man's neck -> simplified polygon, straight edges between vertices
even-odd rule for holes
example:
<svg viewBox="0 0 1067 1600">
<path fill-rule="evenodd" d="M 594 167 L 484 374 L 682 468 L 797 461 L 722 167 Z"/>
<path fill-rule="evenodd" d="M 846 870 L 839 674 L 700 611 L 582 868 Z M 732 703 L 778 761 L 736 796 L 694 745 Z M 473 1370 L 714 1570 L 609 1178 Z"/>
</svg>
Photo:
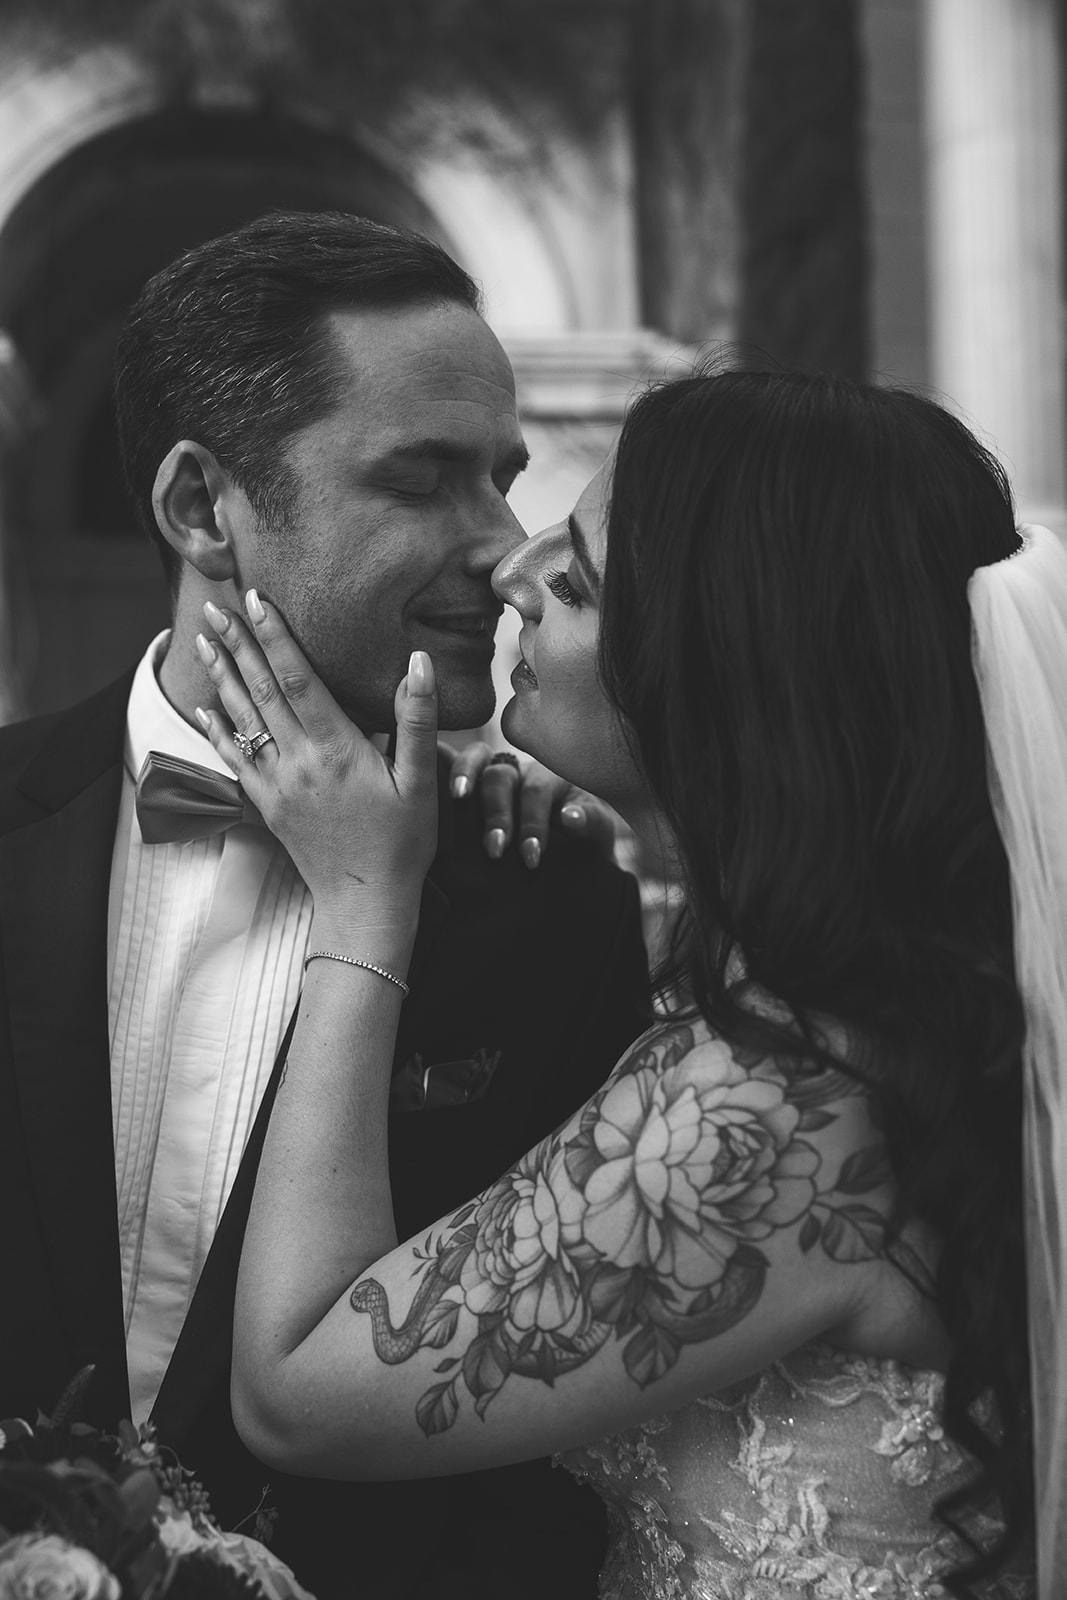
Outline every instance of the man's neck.
<svg viewBox="0 0 1067 1600">
<path fill-rule="evenodd" d="M 198 706 L 208 708 L 219 704 L 211 682 L 195 648 L 194 637 L 189 635 L 189 630 L 180 626 L 177 617 L 166 652 L 157 672 L 157 680 L 163 694 L 175 711 L 190 725 L 196 727 L 195 710 Z"/>
</svg>

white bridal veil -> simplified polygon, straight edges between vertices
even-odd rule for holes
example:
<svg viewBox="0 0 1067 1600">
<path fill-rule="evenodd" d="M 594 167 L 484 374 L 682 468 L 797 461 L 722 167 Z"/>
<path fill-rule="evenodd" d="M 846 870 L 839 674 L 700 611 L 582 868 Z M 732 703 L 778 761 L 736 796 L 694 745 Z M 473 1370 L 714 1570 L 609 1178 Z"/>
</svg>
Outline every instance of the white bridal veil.
<svg viewBox="0 0 1067 1600">
<path fill-rule="evenodd" d="M 1024 1054 L 1024 1177 L 1040 1600 L 1062 1595 L 1062 1576 L 1067 1570 L 1067 1208 L 1067 544 L 1046 528 L 1031 526 L 1020 530 L 1026 545 L 1014 556 L 974 572 L 968 588 L 973 621 L 973 655 L 987 729 L 990 796 L 1011 869 L 1017 978 L 1025 1009 L 1027 1030 Z"/>
</svg>

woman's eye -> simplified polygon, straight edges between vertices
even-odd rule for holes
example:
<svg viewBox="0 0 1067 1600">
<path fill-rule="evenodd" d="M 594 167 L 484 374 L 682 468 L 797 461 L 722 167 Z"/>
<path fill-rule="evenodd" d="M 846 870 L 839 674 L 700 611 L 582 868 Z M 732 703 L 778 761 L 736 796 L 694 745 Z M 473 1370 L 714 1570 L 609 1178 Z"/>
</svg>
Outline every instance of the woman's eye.
<svg viewBox="0 0 1067 1600">
<path fill-rule="evenodd" d="M 572 584 L 564 571 L 557 571 L 549 574 L 545 579 L 546 587 L 561 603 L 573 607 L 580 607 L 582 603 L 582 597 Z"/>
</svg>

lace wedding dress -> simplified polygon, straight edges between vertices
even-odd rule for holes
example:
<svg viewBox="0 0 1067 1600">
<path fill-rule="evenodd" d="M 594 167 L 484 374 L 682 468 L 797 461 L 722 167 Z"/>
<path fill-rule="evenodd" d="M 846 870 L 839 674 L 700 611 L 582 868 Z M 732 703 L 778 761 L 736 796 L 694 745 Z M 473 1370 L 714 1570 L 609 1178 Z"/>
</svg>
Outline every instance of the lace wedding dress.
<svg viewBox="0 0 1067 1600">
<path fill-rule="evenodd" d="M 601 1578 L 601 1600 L 931 1600 L 947 1594 L 937 1577 L 960 1557 L 958 1541 L 932 1514 L 937 1499 L 967 1476 L 966 1462 L 939 1425 L 943 1378 L 896 1363 L 843 1354 L 824 1344 L 812 1344 L 731 1391 L 702 1399 L 632 1430 L 557 1458 L 563 1466 L 596 1489 L 608 1504 L 610 1528 L 609 1559 Z M 982 1591 L 993 1600 L 1030 1600 L 1036 1591 L 1031 1571 L 1022 1569 Z"/>
</svg>

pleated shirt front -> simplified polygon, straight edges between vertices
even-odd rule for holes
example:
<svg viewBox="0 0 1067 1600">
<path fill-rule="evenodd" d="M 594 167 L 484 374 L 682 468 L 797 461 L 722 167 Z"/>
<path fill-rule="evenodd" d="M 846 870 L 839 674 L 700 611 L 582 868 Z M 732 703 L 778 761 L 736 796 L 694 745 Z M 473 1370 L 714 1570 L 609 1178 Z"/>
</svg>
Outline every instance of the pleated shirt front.
<svg viewBox="0 0 1067 1600">
<path fill-rule="evenodd" d="M 109 1001 L 113 1111 L 120 1246 L 134 1421 L 145 1420 L 158 1391 L 233 1181 L 300 987 L 311 915 L 311 897 L 286 852 L 265 827 L 240 824 L 215 837 L 181 843 L 145 844 L 134 808 L 135 778 L 149 750 L 163 751 L 226 772 L 206 737 L 184 721 L 164 697 L 156 677 L 169 637 L 165 632 L 154 641 L 137 669 L 129 701 L 123 789 L 113 857 L 109 910 Z"/>
</svg>

